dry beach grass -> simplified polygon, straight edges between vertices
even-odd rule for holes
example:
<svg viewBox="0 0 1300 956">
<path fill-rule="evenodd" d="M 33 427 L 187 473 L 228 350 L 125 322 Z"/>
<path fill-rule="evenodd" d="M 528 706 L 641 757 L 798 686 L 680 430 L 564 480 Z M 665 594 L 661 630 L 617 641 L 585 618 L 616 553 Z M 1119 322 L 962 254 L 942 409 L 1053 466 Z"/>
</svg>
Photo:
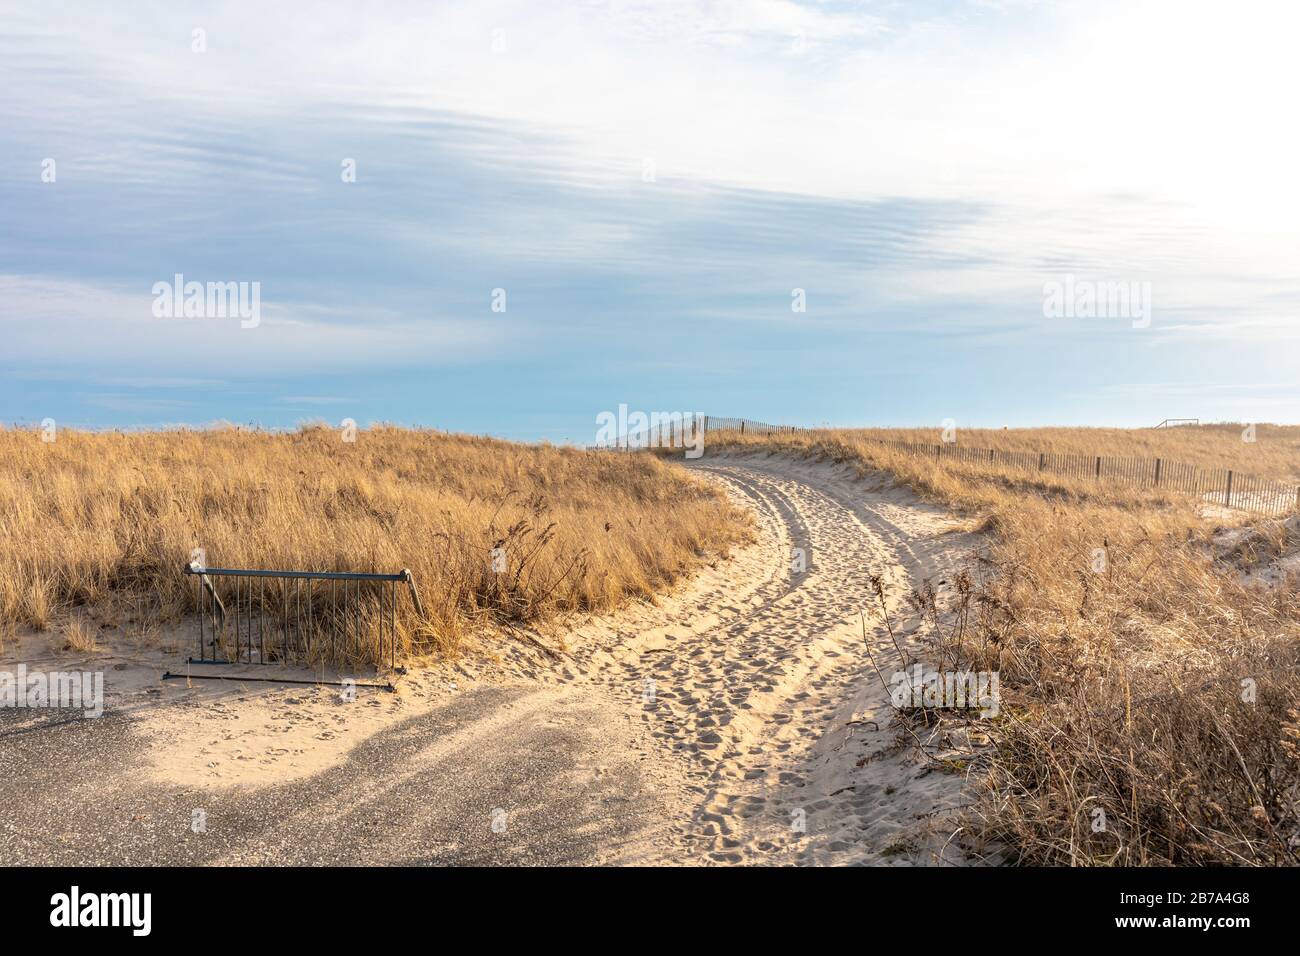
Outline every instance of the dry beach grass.
<svg viewBox="0 0 1300 956">
<path fill-rule="evenodd" d="M 358 432 L 355 442 L 344 442 L 338 429 L 311 426 L 286 434 L 230 428 L 131 433 L 92 433 L 63 430 L 48 444 L 34 431 L 0 429 L 0 627 L 46 627 L 57 612 L 76 606 L 147 606 L 149 620 L 173 621 L 194 608 L 193 582 L 182 573 L 196 547 L 213 567 L 394 572 L 408 566 L 422 590 L 427 619 L 406 612 L 400 623 L 402 647 L 409 653 L 453 651 L 467 630 L 538 623 L 572 611 L 599 611 L 628 598 L 646 598 L 747 535 L 746 523 L 717 493 L 678 468 L 647 456 L 622 456 L 380 426 Z M 499 545 L 507 555 L 507 574 L 492 572 L 491 550 Z M 373 648 L 356 647 L 351 662 L 361 662 Z"/>
<path fill-rule="evenodd" d="M 1249 429 L 1243 423 L 1220 423 L 1195 426 L 1131 429 L 1084 427 L 1059 427 L 1003 429 L 957 428 L 955 432 L 960 445 L 1009 452 L 1035 453 L 1041 452 L 1088 457 L 1162 459 L 1210 469 L 1229 469 L 1279 481 L 1300 480 L 1300 427 L 1259 423 Z M 901 428 L 897 429 L 853 429 L 849 433 L 858 438 L 874 438 L 932 445 L 942 440 L 941 430 L 933 428 Z"/>
<path fill-rule="evenodd" d="M 967 626 L 934 630 L 934 665 L 999 672 L 1002 698 L 988 748 L 973 755 L 983 793 L 969 821 L 1021 862 L 1082 865 L 1293 864 L 1300 861 L 1300 690 L 1300 602 L 1292 570 L 1300 559 L 1300 519 L 1249 519 L 1168 491 L 955 460 L 936 461 L 883 447 L 875 438 L 934 442 L 936 433 L 881 430 L 754 436 L 710 432 L 706 454 L 725 448 L 847 463 L 862 472 L 885 472 L 961 515 L 990 541 L 966 594 Z M 199 546 L 212 566 L 380 571 L 411 567 L 424 595 L 427 619 L 404 614 L 400 637 L 408 654 L 454 651 L 465 634 L 533 624 L 648 597 L 750 535 L 748 519 L 713 488 L 655 455 L 599 453 L 383 427 L 361 431 L 351 444 L 334 429 L 311 427 L 287 434 L 223 429 L 122 434 L 63 431 L 52 444 L 30 431 L 0 430 L 0 627 L 40 627 L 72 611 L 69 642 L 92 653 L 96 635 L 83 610 L 137 615 L 142 635 L 193 610 L 194 592 L 182 569 Z M 1151 432 L 1054 429 L 960 434 L 960 441 L 1015 450 L 1157 456 L 1281 477 L 1293 476 L 1295 429 L 1258 429 L 1256 444 L 1241 443 L 1239 425 Z M 758 618 L 752 633 L 783 653 L 802 647 Z M 489 551 L 499 545 L 511 558 L 507 575 L 493 573 Z M 702 646 L 729 664 L 725 647 L 711 638 Z M 770 615 L 817 606 L 775 602 Z M 858 596 L 869 615 L 877 597 Z M 843 579 L 857 580 L 858 558 Z M 809 491 L 809 508 L 826 503 Z"/>
<path fill-rule="evenodd" d="M 1202 503 L 1165 492 L 902 454 L 879 444 L 878 437 L 935 443 L 936 431 L 846 430 L 763 437 L 710 433 L 707 449 L 746 448 L 852 463 L 864 471 L 882 471 L 969 516 L 993 541 L 968 601 L 972 624 L 937 652 L 950 664 L 1001 673 L 1002 711 L 995 723 L 976 823 L 1024 862 L 1081 865 L 1255 865 L 1300 863 L 1300 685 L 1300 593 L 1295 575 L 1257 573 L 1281 567 L 1300 549 L 1300 519 L 1253 519 L 1221 513 L 1207 517 Z M 1157 455 L 1286 477 L 1296 475 L 1296 428 L 1259 429 L 1255 446 L 1241 443 L 1241 425 L 1134 432 L 1060 429 L 960 434 L 961 442 L 1019 450 Z"/>
</svg>

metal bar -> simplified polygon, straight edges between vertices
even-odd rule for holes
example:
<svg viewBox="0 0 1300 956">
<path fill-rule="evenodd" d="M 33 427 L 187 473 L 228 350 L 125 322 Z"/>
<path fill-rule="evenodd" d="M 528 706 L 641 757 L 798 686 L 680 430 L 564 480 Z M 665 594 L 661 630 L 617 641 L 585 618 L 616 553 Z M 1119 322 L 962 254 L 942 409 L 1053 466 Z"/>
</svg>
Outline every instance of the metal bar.
<svg viewBox="0 0 1300 956">
<path fill-rule="evenodd" d="M 239 660 L 239 645 L 241 629 L 241 612 L 239 583 L 237 579 L 235 583 L 234 604 L 234 629 L 235 649 L 234 660 Z"/>
<path fill-rule="evenodd" d="M 203 654 L 203 647 L 205 635 L 203 589 L 201 579 L 196 579 L 196 592 L 198 612 L 199 636 L 199 644 L 198 646 L 200 658 Z"/>
<path fill-rule="evenodd" d="M 254 636 L 254 616 L 260 621 L 260 603 L 255 603 L 253 595 L 254 586 L 263 584 L 264 579 L 250 579 L 248 583 L 249 617 L 249 625 L 247 651 L 248 660 L 251 664 L 253 660 Z"/>
<path fill-rule="evenodd" d="M 337 681 L 314 679 L 300 679 L 254 676 L 240 676 L 224 674 L 174 674 L 170 672 L 165 672 L 161 679 L 187 679 L 265 682 L 293 684 L 303 684 L 343 686 L 344 681 Z M 350 686 L 391 691 L 395 691 L 395 687 L 390 683 L 385 684 L 350 682 Z"/>
<path fill-rule="evenodd" d="M 209 653 L 208 648 L 215 648 L 218 640 L 218 621 L 224 621 L 224 615 L 219 617 L 215 597 L 215 590 L 211 590 L 211 581 L 205 577 L 200 577 L 199 580 L 207 599 L 208 612 L 210 616 L 208 623 L 209 634 L 205 639 L 205 644 L 200 656 L 204 658 L 215 657 L 215 653 Z"/>
<path fill-rule="evenodd" d="M 405 571 L 394 574 L 339 572 L 319 572 L 208 568 L 196 569 L 188 566 L 184 569 L 186 574 L 231 576 L 238 577 L 261 577 L 285 579 L 302 579 L 364 581 L 371 580 L 377 581 L 386 580 L 391 581 L 404 580 L 409 571 Z"/>
<path fill-rule="evenodd" d="M 351 638 L 349 609 L 350 599 L 350 586 L 345 582 L 341 588 L 342 594 L 338 614 L 339 623 L 341 627 L 345 649 L 349 646 Z"/>
<path fill-rule="evenodd" d="M 312 582 L 309 578 L 307 582 L 307 589 L 308 593 L 307 598 L 308 629 L 307 634 L 307 654 L 310 659 L 311 645 L 311 641 L 314 629 L 314 608 L 312 598 Z"/>
</svg>

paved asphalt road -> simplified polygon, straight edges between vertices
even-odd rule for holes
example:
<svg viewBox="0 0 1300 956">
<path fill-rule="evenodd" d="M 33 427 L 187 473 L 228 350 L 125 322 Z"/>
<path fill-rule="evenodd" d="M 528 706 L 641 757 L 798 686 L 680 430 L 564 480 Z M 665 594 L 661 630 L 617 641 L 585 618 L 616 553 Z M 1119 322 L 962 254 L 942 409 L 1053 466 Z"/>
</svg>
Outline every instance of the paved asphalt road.
<svg viewBox="0 0 1300 956">
<path fill-rule="evenodd" d="M 131 731 L 133 716 L 109 713 L 95 720 L 52 713 L 35 718 L 0 709 L 0 844 L 4 864 L 80 865 L 296 864 L 586 864 L 628 859 L 629 848 L 645 849 L 648 827 L 665 816 L 639 770 L 640 752 L 630 726 L 616 726 L 599 699 L 569 697 L 563 689 L 484 686 L 364 741 L 343 763 L 303 781 L 270 788 L 213 792 L 149 783 L 144 739 Z M 206 812 L 206 832 L 194 833 L 190 825 L 196 808 Z M 506 810 L 503 833 L 493 831 L 494 810 Z"/>
</svg>

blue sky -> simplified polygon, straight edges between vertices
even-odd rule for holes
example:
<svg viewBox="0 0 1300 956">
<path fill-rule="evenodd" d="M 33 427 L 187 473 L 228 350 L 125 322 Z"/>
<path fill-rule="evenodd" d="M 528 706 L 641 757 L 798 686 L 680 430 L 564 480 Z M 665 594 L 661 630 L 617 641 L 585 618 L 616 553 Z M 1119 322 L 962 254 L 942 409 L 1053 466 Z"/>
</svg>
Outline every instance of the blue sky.
<svg viewBox="0 0 1300 956">
<path fill-rule="evenodd" d="M 232 421 L 285 427 L 306 419 L 388 421 L 533 439 L 592 442 L 601 410 L 701 411 L 801 424 L 1153 424 L 1167 417 L 1300 422 L 1300 158 L 1291 100 L 1300 78 L 1290 46 L 1298 16 L 1287 4 L 1106 3 L 803 3 L 772 1 L 540 4 L 486 2 L 456 4 L 132 4 L 130 15 L 101 4 L 0 3 L 0 421 L 106 427 Z M 198 282 L 260 282 L 261 324 L 243 329 L 236 318 L 155 318 L 151 288 L 178 273 Z M 1045 285 L 1070 275 L 1083 282 L 1150 283 L 1150 326 L 1123 316 L 1044 316 Z M 792 311 L 792 290 L 804 289 L 807 311 Z M 505 312 L 492 311 L 493 289 L 506 290 Z"/>
</svg>

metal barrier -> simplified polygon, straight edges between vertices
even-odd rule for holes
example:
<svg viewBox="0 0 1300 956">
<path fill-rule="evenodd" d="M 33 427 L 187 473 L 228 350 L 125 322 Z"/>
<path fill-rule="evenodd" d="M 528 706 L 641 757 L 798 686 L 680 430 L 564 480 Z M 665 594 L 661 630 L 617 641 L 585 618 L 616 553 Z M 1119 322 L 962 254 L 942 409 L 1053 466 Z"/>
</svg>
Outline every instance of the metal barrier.
<svg viewBox="0 0 1300 956">
<path fill-rule="evenodd" d="M 199 625 L 198 654 L 189 661 L 207 664 L 306 662 L 315 646 L 319 654 L 327 650 L 332 658 L 368 647 L 372 658 L 395 666 L 397 635 L 397 587 L 405 584 L 419 616 L 424 614 L 412 574 L 407 568 L 395 574 L 290 571 L 212 568 L 188 565 L 184 572 L 196 578 Z"/>
</svg>

